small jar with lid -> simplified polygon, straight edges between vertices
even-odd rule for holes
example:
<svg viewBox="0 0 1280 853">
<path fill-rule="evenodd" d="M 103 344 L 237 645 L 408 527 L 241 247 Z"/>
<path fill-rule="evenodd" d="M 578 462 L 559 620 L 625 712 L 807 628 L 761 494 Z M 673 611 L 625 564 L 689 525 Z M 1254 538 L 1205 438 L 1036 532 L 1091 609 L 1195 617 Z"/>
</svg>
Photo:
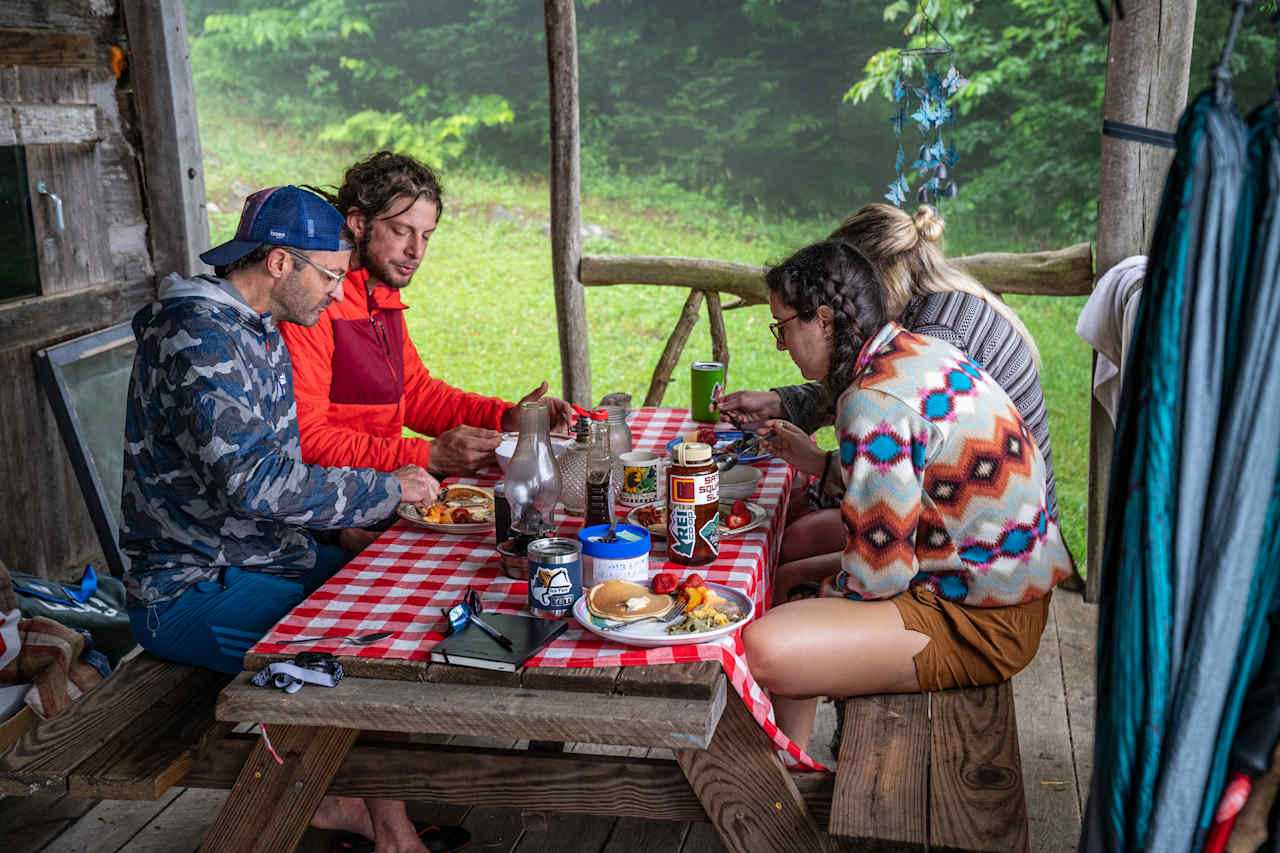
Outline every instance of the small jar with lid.
<svg viewBox="0 0 1280 853">
<path fill-rule="evenodd" d="M 597 525 L 581 529 L 577 536 L 582 545 L 583 565 L 583 583 L 585 587 L 616 579 L 647 585 L 649 577 L 650 534 L 645 528 L 627 524 L 617 524 L 610 538 L 610 525 Z"/>
<path fill-rule="evenodd" d="M 633 448 L 633 439 L 631 431 L 626 421 L 627 410 L 625 406 L 611 404 L 602 407 L 607 415 L 607 419 L 610 449 L 613 457 L 613 480 L 615 484 L 621 484 L 623 472 L 622 454 L 631 452 Z"/>
<path fill-rule="evenodd" d="M 711 562 L 718 556 L 719 524 L 718 470 L 712 458 L 712 446 L 699 442 L 681 442 L 673 448 L 672 461 L 667 473 L 667 536 L 669 561 L 688 565 L 699 565 Z"/>
</svg>

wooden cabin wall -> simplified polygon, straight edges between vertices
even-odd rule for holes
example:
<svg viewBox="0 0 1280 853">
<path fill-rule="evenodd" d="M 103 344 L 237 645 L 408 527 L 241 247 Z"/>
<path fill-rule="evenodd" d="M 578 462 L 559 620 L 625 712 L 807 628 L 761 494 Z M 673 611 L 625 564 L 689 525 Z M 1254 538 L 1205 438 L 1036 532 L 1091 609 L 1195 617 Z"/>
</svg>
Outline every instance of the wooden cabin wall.
<svg viewBox="0 0 1280 853">
<path fill-rule="evenodd" d="M 0 144 L 24 144 L 31 184 L 41 179 L 63 199 L 65 230 L 59 234 L 48 200 L 33 194 L 33 211 L 41 273 L 41 296 L 0 302 L 0 558 L 12 569 L 62 579 L 101 559 L 101 551 L 50 408 L 37 382 L 32 354 L 40 348 L 130 319 L 155 294 L 148 234 L 137 105 L 127 69 L 119 81 L 111 66 L 112 46 L 129 49 L 121 12 L 113 0 L 7 0 L 0 4 Z"/>
</svg>

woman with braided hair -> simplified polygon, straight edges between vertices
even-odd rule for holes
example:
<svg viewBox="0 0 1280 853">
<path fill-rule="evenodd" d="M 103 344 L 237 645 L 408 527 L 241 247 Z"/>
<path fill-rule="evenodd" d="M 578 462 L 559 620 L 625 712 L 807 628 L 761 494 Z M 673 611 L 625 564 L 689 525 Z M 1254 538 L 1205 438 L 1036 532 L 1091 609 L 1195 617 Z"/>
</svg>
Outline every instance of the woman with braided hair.
<svg viewBox="0 0 1280 853">
<path fill-rule="evenodd" d="M 781 604 L 743 630 L 743 640 L 752 674 L 773 694 L 779 727 L 803 747 L 809 738 L 817 696 L 932 690 L 1000 683 L 1025 666 L 1037 651 L 1051 588 L 1071 572 L 1071 563 L 1049 505 L 1044 458 L 1007 392 L 959 348 L 886 319 L 885 290 L 875 267 L 858 249 L 843 241 L 829 241 L 804 248 L 766 274 L 777 348 L 787 351 L 806 379 L 820 382 L 834 404 L 838 450 L 832 458 L 845 489 L 840 508 L 844 544 L 830 559 L 832 574 L 824 580 L 821 596 Z M 788 422 L 770 419 L 763 427 L 772 450 L 787 443 Z"/>
<path fill-rule="evenodd" d="M 828 239 L 838 239 L 856 246 L 877 269 L 883 289 L 886 316 L 914 332 L 940 338 L 966 353 L 1006 391 L 1023 417 L 1045 460 L 1045 475 L 1051 516 L 1059 518 L 1046 405 L 1038 374 L 1039 354 L 1033 339 L 1016 314 L 992 292 L 946 259 L 940 248 L 946 224 L 934 207 L 922 205 L 911 214 L 887 204 L 870 204 L 849 215 Z M 841 547 L 843 535 L 836 512 L 841 490 L 834 468 L 824 467 L 831 460 L 808 436 L 820 427 L 834 423 L 833 399 L 821 383 L 812 382 L 764 391 L 739 391 L 723 396 L 719 409 L 741 421 L 756 422 L 771 418 L 785 419 L 798 428 L 783 427 L 787 439 L 780 454 L 798 470 L 813 476 L 805 501 L 796 503 L 782 546 L 774 601 L 784 601 L 795 586 L 822 572 L 829 553 Z M 1082 590 L 1083 580 L 1073 571 L 1066 586 Z"/>
</svg>

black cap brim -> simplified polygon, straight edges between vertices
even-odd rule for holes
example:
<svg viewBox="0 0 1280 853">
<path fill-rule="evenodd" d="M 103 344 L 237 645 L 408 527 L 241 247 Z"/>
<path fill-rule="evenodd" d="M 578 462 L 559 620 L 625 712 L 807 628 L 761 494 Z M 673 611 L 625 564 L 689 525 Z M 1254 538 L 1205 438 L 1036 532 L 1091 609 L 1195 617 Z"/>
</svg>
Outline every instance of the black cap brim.
<svg viewBox="0 0 1280 853">
<path fill-rule="evenodd" d="M 231 240 L 210 249 L 199 256 L 202 261 L 211 266 L 224 266 L 232 263 L 248 254 L 260 246 L 265 244 L 259 241 Z"/>
</svg>

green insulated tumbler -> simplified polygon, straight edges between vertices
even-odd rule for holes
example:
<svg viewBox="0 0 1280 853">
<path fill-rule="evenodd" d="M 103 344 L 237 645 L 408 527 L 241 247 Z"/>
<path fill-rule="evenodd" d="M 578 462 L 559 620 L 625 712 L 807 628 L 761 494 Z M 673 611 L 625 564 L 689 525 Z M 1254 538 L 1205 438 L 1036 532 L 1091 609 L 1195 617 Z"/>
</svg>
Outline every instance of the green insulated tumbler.
<svg viewBox="0 0 1280 853">
<path fill-rule="evenodd" d="M 690 416 L 694 421 L 715 422 L 719 419 L 718 411 L 712 407 L 712 401 L 724 392 L 725 384 L 725 365 L 719 362 L 709 361 L 692 362 L 691 371 L 691 397 Z"/>
</svg>

